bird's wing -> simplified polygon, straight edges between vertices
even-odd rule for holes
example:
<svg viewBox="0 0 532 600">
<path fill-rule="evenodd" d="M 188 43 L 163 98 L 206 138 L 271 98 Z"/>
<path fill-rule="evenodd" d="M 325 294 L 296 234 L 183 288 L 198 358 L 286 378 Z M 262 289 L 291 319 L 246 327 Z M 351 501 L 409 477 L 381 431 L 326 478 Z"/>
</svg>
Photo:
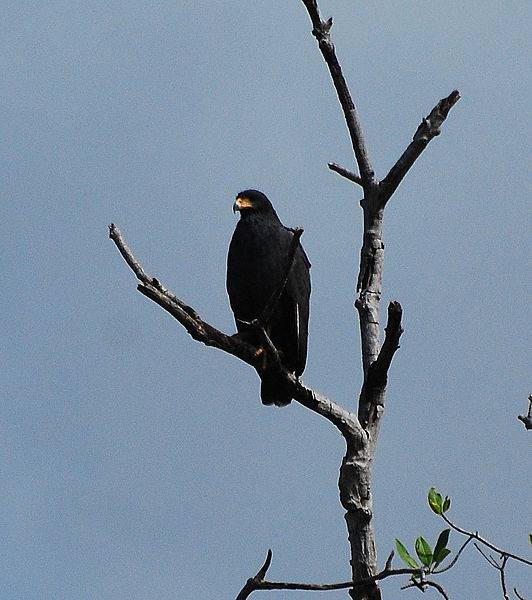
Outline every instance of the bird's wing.
<svg viewBox="0 0 532 600">
<path fill-rule="evenodd" d="M 299 375 L 303 372 L 305 366 L 307 353 L 309 310 L 311 285 L 310 280 L 310 263 L 303 249 L 300 246 L 296 251 L 293 264 L 286 287 L 286 293 L 289 304 L 288 310 L 291 311 L 291 319 L 293 319 L 293 340 L 295 359 L 295 366 L 296 374 Z"/>
</svg>

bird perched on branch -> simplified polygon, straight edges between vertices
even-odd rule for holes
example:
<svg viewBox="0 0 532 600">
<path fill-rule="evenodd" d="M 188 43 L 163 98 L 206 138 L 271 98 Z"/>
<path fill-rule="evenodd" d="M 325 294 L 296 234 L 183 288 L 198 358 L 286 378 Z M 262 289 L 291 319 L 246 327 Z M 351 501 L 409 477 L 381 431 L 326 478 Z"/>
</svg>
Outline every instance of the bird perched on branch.
<svg viewBox="0 0 532 600">
<path fill-rule="evenodd" d="M 227 262 L 227 289 L 238 332 L 246 340 L 260 348 L 265 340 L 257 325 L 263 326 L 278 352 L 283 366 L 297 376 L 301 375 L 305 367 L 307 351 L 310 290 L 310 263 L 301 245 L 297 243 L 289 271 L 287 276 L 294 231 L 284 226 L 266 195 L 256 190 L 245 190 L 237 195 L 233 210 L 241 213 L 229 247 Z M 264 404 L 282 406 L 290 404 L 291 396 L 277 370 L 268 366 L 267 360 L 262 368 L 257 369 L 261 378 L 261 399 Z M 286 274 L 286 283 L 283 287 Z"/>
</svg>

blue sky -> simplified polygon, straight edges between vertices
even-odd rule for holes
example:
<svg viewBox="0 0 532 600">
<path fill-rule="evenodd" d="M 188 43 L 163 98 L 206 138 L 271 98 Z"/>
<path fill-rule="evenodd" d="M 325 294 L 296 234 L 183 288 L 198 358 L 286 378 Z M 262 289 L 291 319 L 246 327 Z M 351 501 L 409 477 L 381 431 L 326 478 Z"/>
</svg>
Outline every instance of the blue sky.
<svg viewBox="0 0 532 600">
<path fill-rule="evenodd" d="M 353 302 L 361 234 L 359 190 L 326 169 L 329 160 L 352 167 L 349 141 L 335 96 L 301 1 L 88 2 L 7 0 L 0 7 L 2 94 L 1 262 L 4 275 L 0 443 L 2 493 L 0 501 L 0 597 L 12 600 L 147 600 L 232 598 L 261 563 L 269 546 L 274 550 L 271 579 L 333 582 L 348 578 L 348 547 L 336 482 L 344 445 L 331 425 L 297 405 L 281 410 L 261 406 L 255 372 L 233 358 L 193 342 L 169 316 L 135 291 L 134 278 L 107 237 L 107 225 L 114 220 L 146 268 L 223 331 L 235 330 L 225 291 L 225 257 L 235 221 L 231 208 L 235 193 L 251 186 L 267 192 L 285 225 L 305 227 L 302 241 L 312 263 L 313 286 L 309 357 L 304 380 L 347 406 L 354 407 L 360 386 L 359 340 Z M 530 525 L 530 437 L 514 416 L 526 409 L 530 353 L 528 161 L 530 81 L 527 75 L 529 5 L 524 2 L 448 2 L 443 10 L 425 2 L 363 2 L 322 1 L 323 16 L 333 15 L 336 50 L 358 106 L 378 176 L 384 176 L 433 104 L 457 87 L 463 96 L 444 126 L 397 191 L 385 216 L 386 259 L 383 302 L 398 298 L 403 305 L 405 334 L 390 375 L 387 410 L 374 469 L 375 522 L 381 563 L 398 537 L 410 545 L 418 534 L 434 539 L 441 527 L 425 506 L 426 489 L 433 484 L 452 496 L 454 520 L 525 556 Z M 497 573 L 474 554 L 441 580 L 453 597 L 497 597 Z M 510 583 L 530 594 L 530 574 L 511 568 Z M 382 588 L 398 598 L 401 581 L 387 581 Z M 270 600 L 288 597 L 287 593 L 268 592 Z M 330 592 L 327 599 L 346 598 L 344 592 Z"/>
</svg>

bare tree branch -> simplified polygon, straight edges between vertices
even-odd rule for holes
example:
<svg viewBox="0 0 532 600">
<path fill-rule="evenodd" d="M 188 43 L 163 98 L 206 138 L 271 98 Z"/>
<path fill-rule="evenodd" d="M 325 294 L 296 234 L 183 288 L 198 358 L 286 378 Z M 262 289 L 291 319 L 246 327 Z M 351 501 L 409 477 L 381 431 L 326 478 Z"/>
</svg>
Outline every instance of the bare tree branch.
<svg viewBox="0 0 532 600">
<path fill-rule="evenodd" d="M 390 302 L 388 309 L 388 321 L 385 329 L 386 335 L 377 358 L 368 368 L 359 401 L 359 419 L 363 427 L 374 429 L 384 410 L 384 393 L 386 388 L 388 372 L 394 355 L 399 347 L 399 340 L 403 330 L 401 325 L 402 309 L 400 302 Z"/>
<path fill-rule="evenodd" d="M 520 600 L 526 600 L 526 598 L 525 598 L 518 592 L 517 588 L 514 587 L 513 589 L 514 593 L 517 597 Z"/>
<path fill-rule="evenodd" d="M 526 429 L 528 430 L 532 429 L 532 395 L 529 395 L 528 400 L 529 401 L 528 414 L 526 415 L 518 415 L 518 419 L 524 423 Z"/>
<path fill-rule="evenodd" d="M 486 554 L 482 549 L 477 543 L 474 543 L 474 545 L 477 550 L 490 565 L 491 566 L 496 569 L 499 569 L 500 567 L 496 561 L 493 556 Z"/>
<path fill-rule="evenodd" d="M 148 275 L 125 242 L 121 233 L 116 225 L 112 224 L 110 228 L 110 237 L 114 242 L 123 257 L 141 283 L 137 287 L 138 291 L 155 302 L 175 318 L 194 339 L 208 346 L 217 348 L 236 357 L 260 371 L 262 361 L 259 349 L 243 340 L 237 335 L 228 336 L 202 319 L 194 309 L 188 306 L 167 289 L 156 279 Z M 366 437 L 355 414 L 346 410 L 322 394 L 309 388 L 299 379 L 282 367 L 279 363 L 279 374 L 289 384 L 293 398 L 307 408 L 324 417 L 336 426 L 345 438 L 348 446 L 359 447 Z"/>
<path fill-rule="evenodd" d="M 385 386 L 387 382 L 387 376 L 394 354 L 399 348 L 399 339 L 403 332 L 401 324 L 402 314 L 402 308 L 399 302 L 393 300 L 388 307 L 388 318 L 387 325 L 385 329 L 385 338 L 376 361 L 371 365 L 369 376 L 373 385 L 380 386 Z"/>
<path fill-rule="evenodd" d="M 266 559 L 264 563 L 257 573 L 256 578 L 260 580 L 264 580 L 264 576 L 265 577 L 271 563 L 272 559 L 272 551 L 270 548 L 267 553 L 267 555 Z"/>
<path fill-rule="evenodd" d="M 509 557 L 508 556 L 504 556 L 501 563 L 499 571 L 500 571 L 500 581 L 503 594 L 505 600 L 510 600 L 507 590 L 506 584 L 505 567 Z"/>
<path fill-rule="evenodd" d="M 137 289 L 144 295 L 158 304 L 180 322 L 194 339 L 207 345 L 221 349 L 235 356 L 254 367 L 257 363 L 256 348 L 235 336 L 227 336 L 209 324 L 203 321 L 194 309 L 187 305 L 164 287 L 157 279 L 148 275 L 125 242 L 119 229 L 114 223 L 110 227 L 110 237 L 114 242 L 124 259 L 140 282 Z"/>
<path fill-rule="evenodd" d="M 363 185 L 362 180 L 359 175 L 335 163 L 328 163 L 329 169 L 337 173 L 343 177 L 359 185 Z"/>
<path fill-rule="evenodd" d="M 431 140 L 436 136 L 440 134 L 440 129 L 450 110 L 459 99 L 461 94 L 455 89 L 448 97 L 442 99 L 422 121 L 415 133 L 412 141 L 405 151 L 380 184 L 379 189 L 379 194 L 384 206 L 395 191 L 406 174 Z"/>
<path fill-rule="evenodd" d="M 138 280 L 144 283 L 152 284 L 155 281 L 151 277 L 147 275 L 142 266 L 136 259 L 128 246 L 125 242 L 119 229 L 114 223 L 111 223 L 109 227 L 109 237 L 113 240 L 122 256 L 128 265 L 133 271 Z"/>
<path fill-rule="evenodd" d="M 360 171 L 361 180 L 366 187 L 374 184 L 374 172 L 367 151 L 363 133 L 355 104 L 352 99 L 335 52 L 330 36 L 330 30 L 332 26 L 332 18 L 322 22 L 316 0 L 302 0 L 307 10 L 313 25 L 312 33 L 317 40 L 320 50 L 329 69 L 344 115 L 357 163 Z"/>
<path fill-rule="evenodd" d="M 509 556 L 505 554 L 500 555 L 501 560 L 500 565 L 493 556 L 487 555 L 477 543 L 475 543 L 475 548 L 492 567 L 499 571 L 501 588 L 503 593 L 504 600 L 510 600 L 507 589 L 506 582 L 506 578 L 505 569 Z"/>
<path fill-rule="evenodd" d="M 236 600 L 246 600 L 252 592 L 259 588 L 257 587 L 264 579 L 271 563 L 272 557 L 272 551 L 270 548 L 267 553 L 267 556 L 265 561 L 255 576 L 249 579 L 248 580 L 236 598 Z"/>
<path fill-rule="evenodd" d="M 407 585 L 404 586 L 400 589 L 407 589 L 413 587 L 417 588 L 423 592 L 425 591 L 426 587 L 432 587 L 436 589 L 442 596 L 446 600 L 450 600 L 450 599 L 444 588 L 439 584 L 431 580 L 423 579 L 421 582 L 417 581 L 413 581 Z"/>
<path fill-rule="evenodd" d="M 410 575 L 419 576 L 421 570 L 409 568 L 393 569 L 389 568 L 388 563 L 391 564 L 391 560 L 387 561 L 387 565 L 384 570 L 373 576 L 363 580 L 321 584 L 309 583 L 281 582 L 274 582 L 265 580 L 264 578 L 271 563 L 272 553 L 268 549 L 268 554 L 265 562 L 257 574 L 248 580 L 236 598 L 236 600 L 246 600 L 254 591 L 265 590 L 289 590 L 312 591 L 329 591 L 361 587 L 365 587 L 371 584 L 389 577 L 403 575 Z"/>
<path fill-rule="evenodd" d="M 450 598 L 443 587 L 441 585 L 436 582 L 430 580 L 426 580 L 425 583 L 426 586 L 432 587 L 438 591 L 445 600 L 450 600 Z"/>
</svg>

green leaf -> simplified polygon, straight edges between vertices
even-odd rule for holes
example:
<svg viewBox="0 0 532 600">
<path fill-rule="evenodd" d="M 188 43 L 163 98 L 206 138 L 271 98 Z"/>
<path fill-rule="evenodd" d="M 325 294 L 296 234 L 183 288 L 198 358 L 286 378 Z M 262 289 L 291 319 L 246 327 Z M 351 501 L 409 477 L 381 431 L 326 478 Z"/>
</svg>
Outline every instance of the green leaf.
<svg viewBox="0 0 532 600">
<path fill-rule="evenodd" d="M 442 548 L 438 553 L 438 554 L 434 553 L 434 567 L 436 567 L 443 562 L 443 561 L 451 552 L 451 550 L 447 548 Z"/>
<path fill-rule="evenodd" d="M 443 501 L 442 513 L 445 513 L 450 507 L 451 502 L 450 498 L 446 496 L 444 502 Z"/>
<path fill-rule="evenodd" d="M 417 555 L 422 563 L 428 568 L 432 562 L 433 556 L 432 549 L 426 540 L 421 536 L 416 539 L 415 548 Z"/>
<path fill-rule="evenodd" d="M 434 487 L 430 487 L 428 494 L 428 503 L 433 512 L 439 515 L 441 515 L 443 511 L 443 502 L 441 494 L 437 492 L 437 491 Z"/>
<path fill-rule="evenodd" d="M 437 540 L 434 550 L 434 561 L 436 562 L 439 552 L 447 547 L 448 539 L 449 539 L 450 529 L 444 529 L 440 534 Z"/>
<path fill-rule="evenodd" d="M 410 555 L 405 547 L 399 539 L 395 539 L 395 543 L 397 551 L 402 560 L 410 567 L 415 569 L 419 568 L 418 563 Z"/>
</svg>

